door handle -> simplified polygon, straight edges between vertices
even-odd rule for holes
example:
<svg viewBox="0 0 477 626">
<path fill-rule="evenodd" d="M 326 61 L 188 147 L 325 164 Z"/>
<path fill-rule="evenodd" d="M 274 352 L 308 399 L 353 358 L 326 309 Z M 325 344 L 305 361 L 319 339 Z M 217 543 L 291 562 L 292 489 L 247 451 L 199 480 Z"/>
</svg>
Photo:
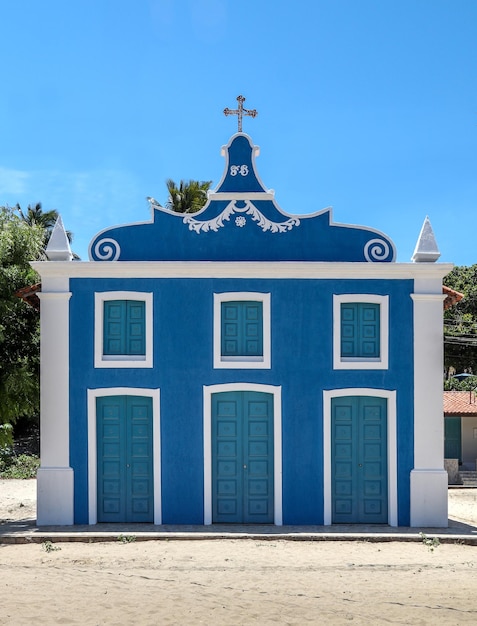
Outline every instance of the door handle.
<svg viewBox="0 0 477 626">
<path fill-rule="evenodd" d="M 358 467 L 360 467 L 361 469 L 362 465 L 361 462 L 360 464 L 359 462 Z"/>
<path fill-rule="evenodd" d="M 247 469 L 247 465 L 244 464 L 243 467 L 245 469 Z"/>
</svg>

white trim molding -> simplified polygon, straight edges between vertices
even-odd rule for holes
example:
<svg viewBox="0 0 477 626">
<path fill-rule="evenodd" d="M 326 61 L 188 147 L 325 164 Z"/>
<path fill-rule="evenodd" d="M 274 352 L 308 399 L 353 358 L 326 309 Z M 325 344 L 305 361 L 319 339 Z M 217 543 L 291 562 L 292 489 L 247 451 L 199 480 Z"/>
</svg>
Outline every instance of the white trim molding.
<svg viewBox="0 0 477 626">
<path fill-rule="evenodd" d="M 69 390 L 69 304 L 71 293 L 68 289 L 68 281 L 61 279 L 50 279 L 39 295 L 41 303 L 41 315 L 40 320 L 41 342 L 40 369 L 41 386 L 40 403 L 41 408 L 40 425 L 40 451 L 41 465 L 37 473 L 37 525 L 72 525 L 74 521 L 74 473 L 70 465 Z"/>
<path fill-rule="evenodd" d="M 348 293 L 346 294 L 333 294 L 333 369 L 361 370 L 366 369 L 388 369 L 389 365 L 389 296 L 385 295 Z M 367 303 L 378 304 L 380 309 L 380 356 L 377 358 L 368 358 L 362 357 L 350 359 L 341 357 L 341 303 Z"/>
<path fill-rule="evenodd" d="M 448 527 L 448 476 L 444 466 L 444 429 L 442 379 L 443 363 L 443 299 L 441 284 L 423 283 L 414 286 L 420 292 L 411 294 L 414 313 L 414 467 L 410 475 L 411 497 L 411 527 Z"/>
<path fill-rule="evenodd" d="M 346 389 L 323 390 L 323 445 L 324 467 L 324 525 L 332 525 L 332 507 L 331 452 L 332 437 L 331 426 L 331 403 L 333 398 L 352 396 L 367 396 L 383 398 L 387 400 L 387 450 L 388 472 L 388 525 L 393 526 L 398 526 L 397 487 L 397 420 L 396 391 L 371 388 L 346 388 Z"/>
<path fill-rule="evenodd" d="M 214 293 L 213 332 L 213 366 L 217 369 L 271 369 L 271 306 L 270 302 L 271 298 L 270 293 L 250 292 L 227 292 L 223 293 Z M 221 303 L 230 301 L 257 301 L 262 303 L 263 319 L 263 357 L 253 357 L 241 356 L 230 358 L 224 358 L 221 354 Z"/>
<path fill-rule="evenodd" d="M 203 387 L 204 396 L 203 423 L 204 467 L 204 525 L 212 525 L 212 433 L 211 429 L 212 417 L 212 394 L 234 391 L 252 391 L 273 394 L 274 422 L 274 525 L 281 526 L 283 522 L 282 507 L 282 415 L 281 386 L 276 386 L 251 383 L 229 383 L 207 386 Z"/>
<path fill-rule="evenodd" d="M 153 368 L 153 293 L 146 292 L 126 291 L 95 292 L 94 331 L 94 366 L 98 368 Z M 145 304 L 145 341 L 146 351 L 144 356 L 118 355 L 106 357 L 103 353 L 104 313 L 104 302 L 112 300 L 130 300 L 143 301 Z"/>
<path fill-rule="evenodd" d="M 97 439 L 96 398 L 115 396 L 139 396 L 152 398 L 153 410 L 153 469 L 154 491 L 154 524 L 159 526 L 162 522 L 161 445 L 160 426 L 160 389 L 135 388 L 127 387 L 119 387 L 115 388 L 100 388 L 87 390 L 88 415 L 88 488 L 89 524 L 97 524 Z"/>
<path fill-rule="evenodd" d="M 30 264 L 42 276 L 42 280 L 48 277 L 69 278 L 129 278 L 133 277 L 150 278 L 241 278 L 320 279 L 418 279 L 426 280 L 435 279 L 440 280 L 453 269 L 453 264 L 415 263 L 323 262 L 288 261 L 136 261 L 104 262 L 91 261 L 77 262 L 53 262 L 37 261 Z"/>
</svg>

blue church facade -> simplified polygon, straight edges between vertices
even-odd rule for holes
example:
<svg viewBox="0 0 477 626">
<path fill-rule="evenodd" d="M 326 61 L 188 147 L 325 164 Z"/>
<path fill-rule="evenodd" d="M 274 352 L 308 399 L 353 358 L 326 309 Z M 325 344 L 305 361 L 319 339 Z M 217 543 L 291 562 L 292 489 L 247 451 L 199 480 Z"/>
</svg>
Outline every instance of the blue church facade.
<svg viewBox="0 0 477 626">
<path fill-rule="evenodd" d="M 443 467 L 442 394 L 442 279 L 452 266 L 438 263 L 423 233 L 412 263 L 396 263 L 393 241 L 375 229 L 333 223 L 331 208 L 306 216 L 286 215 L 260 180 L 254 161 L 258 153 L 249 136 L 239 131 L 222 150 L 226 163 L 223 177 L 200 213 L 174 214 L 151 201 L 151 222 L 109 228 L 92 238 L 89 262 L 71 262 L 51 243 L 48 261 L 33 264 L 42 277 L 42 366 L 41 467 L 38 474 L 38 524 L 92 524 L 100 522 L 146 522 L 162 524 L 262 523 L 282 525 L 387 524 L 394 526 L 447 526 L 447 474 Z"/>
</svg>

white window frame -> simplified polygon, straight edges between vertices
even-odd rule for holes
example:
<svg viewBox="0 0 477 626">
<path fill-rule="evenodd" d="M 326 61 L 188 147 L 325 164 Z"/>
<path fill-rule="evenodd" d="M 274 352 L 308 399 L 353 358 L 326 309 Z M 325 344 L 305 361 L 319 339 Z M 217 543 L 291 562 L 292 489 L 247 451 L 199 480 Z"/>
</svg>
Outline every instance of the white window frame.
<svg viewBox="0 0 477 626">
<path fill-rule="evenodd" d="M 147 292 L 125 291 L 108 291 L 95 293 L 95 315 L 94 352 L 94 362 L 95 368 L 153 368 L 153 294 Z M 145 344 L 146 348 L 145 355 L 104 355 L 103 348 L 104 308 L 104 302 L 114 300 L 124 300 L 143 301 L 145 304 Z"/>
<path fill-rule="evenodd" d="M 369 294 L 333 294 L 333 369 L 359 370 L 368 369 L 388 369 L 389 365 L 389 296 L 385 295 Z M 380 305 L 380 357 L 376 358 L 356 357 L 350 358 L 341 356 L 341 304 L 346 303 L 368 303 Z"/>
<path fill-rule="evenodd" d="M 271 309 L 270 302 L 271 298 L 270 293 L 248 292 L 228 292 L 224 293 L 214 293 L 213 336 L 213 366 L 217 369 L 271 369 Z M 259 357 L 253 356 L 247 356 L 225 357 L 221 356 L 221 303 L 230 301 L 257 301 L 262 303 L 263 323 L 263 356 Z"/>
</svg>

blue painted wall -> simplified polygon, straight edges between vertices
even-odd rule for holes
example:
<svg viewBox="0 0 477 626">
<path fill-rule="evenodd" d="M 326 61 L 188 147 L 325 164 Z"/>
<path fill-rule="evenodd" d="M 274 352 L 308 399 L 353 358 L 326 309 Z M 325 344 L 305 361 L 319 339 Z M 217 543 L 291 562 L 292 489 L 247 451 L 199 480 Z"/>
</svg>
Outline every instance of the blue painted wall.
<svg viewBox="0 0 477 626">
<path fill-rule="evenodd" d="M 398 476 L 398 525 L 409 525 L 409 474 L 413 466 L 413 391 L 412 280 L 302 280 L 236 279 L 71 279 L 70 322 L 70 456 L 75 478 L 75 524 L 88 523 L 87 388 L 120 387 L 161 388 L 162 490 L 163 524 L 203 524 L 203 386 L 231 382 L 249 382 L 282 386 L 283 492 L 283 523 L 288 524 L 323 524 L 323 442 L 322 438 L 323 390 L 351 387 L 371 387 L 397 390 Z M 150 369 L 94 369 L 94 293 L 110 290 L 134 290 L 154 293 L 154 367 Z M 228 291 L 271 292 L 272 366 L 271 370 L 213 369 L 213 294 Z M 372 293 L 389 296 L 389 370 L 332 370 L 332 297 L 334 293 Z"/>
</svg>

